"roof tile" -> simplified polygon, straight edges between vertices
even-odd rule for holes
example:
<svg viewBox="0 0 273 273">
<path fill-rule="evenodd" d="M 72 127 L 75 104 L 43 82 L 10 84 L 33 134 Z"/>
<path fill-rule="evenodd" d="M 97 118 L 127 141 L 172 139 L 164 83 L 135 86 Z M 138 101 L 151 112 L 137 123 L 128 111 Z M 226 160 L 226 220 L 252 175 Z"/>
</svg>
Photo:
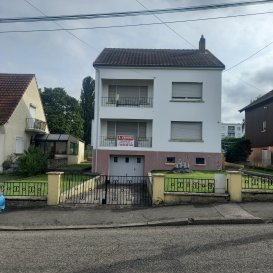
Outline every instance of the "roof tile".
<svg viewBox="0 0 273 273">
<path fill-rule="evenodd" d="M 225 67 L 223 63 L 214 56 L 211 52 L 207 50 L 203 53 L 203 52 L 199 50 L 181 49 L 139 49 L 117 48 L 105 48 L 93 63 L 94 67 L 105 66 L 124 66 L 157 67 L 176 67 L 199 68 L 213 68 L 224 69 Z"/>
<path fill-rule="evenodd" d="M 35 75 L 33 74 L 10 74 L 0 73 L 0 125 L 5 124 L 8 120 L 12 114 L 19 102 L 28 86 Z"/>
</svg>

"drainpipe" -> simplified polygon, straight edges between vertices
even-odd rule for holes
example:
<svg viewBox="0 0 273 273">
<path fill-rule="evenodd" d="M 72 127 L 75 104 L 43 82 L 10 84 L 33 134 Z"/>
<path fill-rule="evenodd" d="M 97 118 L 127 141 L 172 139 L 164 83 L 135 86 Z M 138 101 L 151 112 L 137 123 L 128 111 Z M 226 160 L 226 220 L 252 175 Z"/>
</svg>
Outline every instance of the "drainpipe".
<svg viewBox="0 0 273 273">
<path fill-rule="evenodd" d="M 100 91 L 100 80 L 101 82 L 100 75 L 100 70 L 97 70 L 98 81 L 97 86 L 97 93 L 96 95 L 95 93 L 96 109 L 96 153 L 95 158 L 96 156 L 96 161 L 95 172 L 97 172 L 98 168 L 97 169 L 98 155 L 98 151 L 99 135 L 99 113 Z M 97 98 L 96 97 L 97 94 Z"/>
</svg>

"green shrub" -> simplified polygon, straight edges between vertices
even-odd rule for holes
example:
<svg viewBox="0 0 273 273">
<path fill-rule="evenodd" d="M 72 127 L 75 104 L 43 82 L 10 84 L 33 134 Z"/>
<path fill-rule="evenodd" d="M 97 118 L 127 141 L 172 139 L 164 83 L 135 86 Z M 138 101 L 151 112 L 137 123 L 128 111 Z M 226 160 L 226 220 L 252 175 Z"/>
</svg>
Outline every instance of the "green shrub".
<svg viewBox="0 0 273 273">
<path fill-rule="evenodd" d="M 238 162 L 246 162 L 246 161 L 248 157 L 251 153 L 251 144 L 249 140 L 244 137 L 240 138 L 238 138 L 233 140 L 233 141 L 227 148 L 225 154 L 227 163 L 228 162 L 233 162 L 231 163 Z"/>
<path fill-rule="evenodd" d="M 47 167 L 47 163 L 48 155 L 41 150 L 41 149 L 33 147 L 28 147 L 30 148 L 26 151 L 24 153 L 18 160 L 18 172 L 22 173 L 23 175 L 30 176 L 44 173 L 46 171 Z"/>
<path fill-rule="evenodd" d="M 16 163 L 17 158 L 15 154 L 12 154 L 8 156 L 6 160 L 2 163 L 3 170 L 5 171 L 10 169 L 14 166 L 11 166 L 15 163 Z"/>
<path fill-rule="evenodd" d="M 8 159 L 6 160 L 2 163 L 3 170 L 7 170 L 11 168 L 12 162 L 12 161 Z"/>
</svg>

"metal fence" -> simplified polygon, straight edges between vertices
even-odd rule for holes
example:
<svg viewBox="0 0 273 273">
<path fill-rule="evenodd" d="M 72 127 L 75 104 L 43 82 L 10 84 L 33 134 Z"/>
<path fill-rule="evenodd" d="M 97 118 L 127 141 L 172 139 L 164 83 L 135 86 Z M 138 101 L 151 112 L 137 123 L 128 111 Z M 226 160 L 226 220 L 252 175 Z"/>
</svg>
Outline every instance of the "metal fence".
<svg viewBox="0 0 273 273">
<path fill-rule="evenodd" d="M 144 97 L 121 97 L 118 99 L 117 99 L 114 97 L 103 97 L 101 98 L 102 104 L 102 106 L 113 107 L 134 107 L 149 108 L 153 106 L 153 100 L 152 98 Z"/>
<path fill-rule="evenodd" d="M 4 182 L 0 183 L 0 189 L 6 197 L 13 196 L 20 196 L 43 197 L 47 196 L 48 190 L 48 183 L 46 182 L 37 182 L 11 181 L 7 181 L 9 182 Z"/>
<path fill-rule="evenodd" d="M 65 172 L 61 177 L 61 192 L 64 192 L 76 187 L 77 186 L 84 183 L 84 182 L 89 181 L 89 180 L 94 178 L 94 175 L 90 174 L 84 174 L 80 172 Z"/>
<path fill-rule="evenodd" d="M 38 119 L 32 118 L 27 118 L 26 121 L 26 129 L 31 130 L 36 130 L 43 131 L 43 133 L 46 129 L 46 125 L 48 124 L 44 121 Z"/>
<path fill-rule="evenodd" d="M 150 204 L 150 197 L 147 188 L 147 181 L 148 177 L 138 176 L 102 176 L 93 177 L 90 175 L 64 174 L 61 183 L 61 189 L 60 204 L 98 204 L 121 205 L 141 205 L 145 206 Z"/>
<path fill-rule="evenodd" d="M 243 175 L 242 178 L 242 189 L 261 190 L 273 190 L 273 178 L 272 176 L 260 175 L 262 176 L 252 175 Z"/>
<path fill-rule="evenodd" d="M 209 179 L 189 178 L 183 178 L 165 177 L 165 192 L 178 192 L 199 193 L 214 193 L 215 191 L 215 179 Z"/>
<path fill-rule="evenodd" d="M 134 147 L 152 147 L 152 137 L 136 137 L 134 141 Z M 100 139 L 100 145 L 104 147 L 116 147 L 117 145 L 117 138 L 115 137 L 101 136 Z"/>
</svg>

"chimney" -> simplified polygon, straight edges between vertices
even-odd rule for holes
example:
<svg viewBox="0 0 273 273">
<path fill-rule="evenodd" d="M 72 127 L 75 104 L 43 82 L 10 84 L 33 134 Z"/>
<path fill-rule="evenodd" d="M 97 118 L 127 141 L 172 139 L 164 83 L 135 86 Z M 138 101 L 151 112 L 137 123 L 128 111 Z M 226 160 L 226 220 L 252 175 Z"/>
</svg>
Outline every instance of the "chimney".
<svg viewBox="0 0 273 273">
<path fill-rule="evenodd" d="M 205 45 L 205 39 L 203 35 L 202 35 L 199 42 L 199 50 L 203 53 L 205 53 L 206 48 Z"/>
</svg>

